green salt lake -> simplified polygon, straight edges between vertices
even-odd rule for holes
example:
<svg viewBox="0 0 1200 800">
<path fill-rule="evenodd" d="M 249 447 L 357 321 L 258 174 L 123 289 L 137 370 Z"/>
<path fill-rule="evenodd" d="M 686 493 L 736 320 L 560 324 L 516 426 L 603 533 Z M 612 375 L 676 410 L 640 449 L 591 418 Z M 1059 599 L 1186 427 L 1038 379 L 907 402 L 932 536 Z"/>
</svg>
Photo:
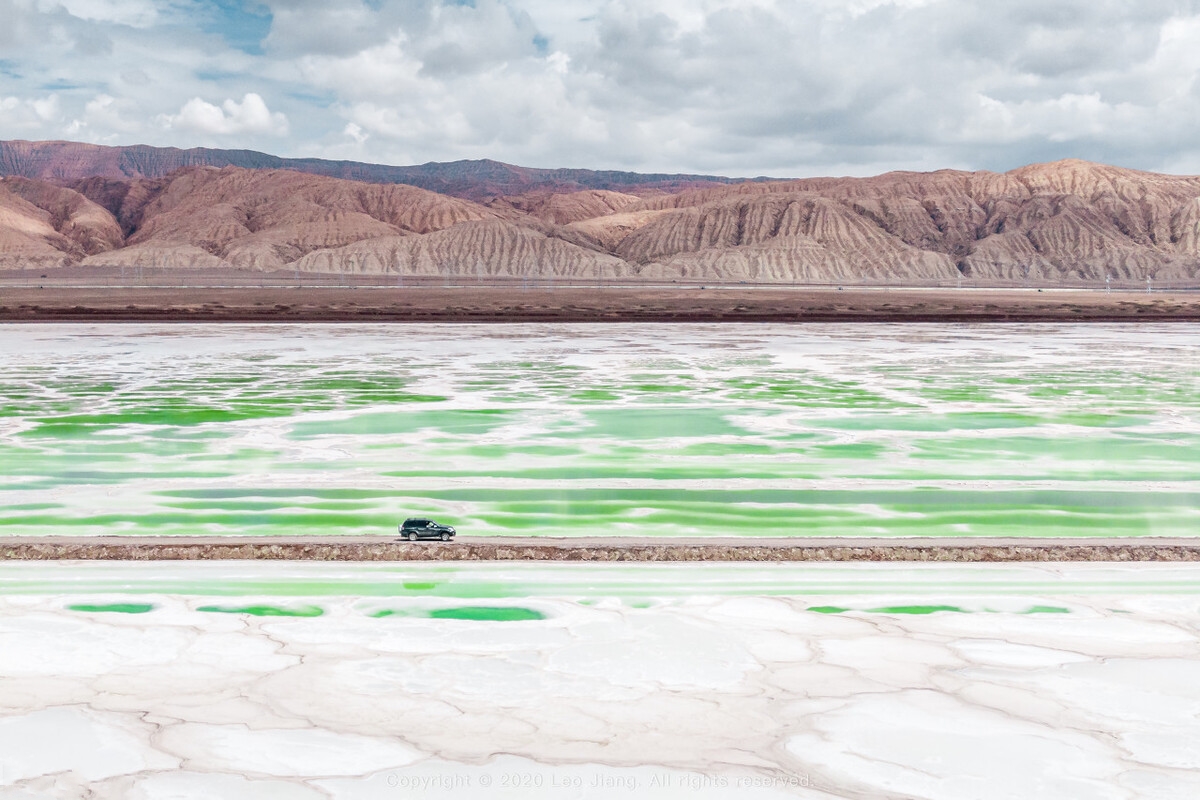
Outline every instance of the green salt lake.
<svg viewBox="0 0 1200 800">
<path fill-rule="evenodd" d="M 462 535 L 829 536 L 1188 536 L 1200 531 L 1200 328 L 1195 325 L 338 325 L 148 325 L 0 325 L 0 535 L 389 535 L 404 516 L 429 516 L 456 526 Z"/>
</svg>

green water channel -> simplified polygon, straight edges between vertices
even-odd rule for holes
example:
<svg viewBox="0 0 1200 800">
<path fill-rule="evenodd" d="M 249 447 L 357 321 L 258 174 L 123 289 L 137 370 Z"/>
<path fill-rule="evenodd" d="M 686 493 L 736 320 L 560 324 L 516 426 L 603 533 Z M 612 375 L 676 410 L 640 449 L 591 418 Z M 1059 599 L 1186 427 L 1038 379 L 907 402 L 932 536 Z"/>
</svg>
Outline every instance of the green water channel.
<svg viewBox="0 0 1200 800">
<path fill-rule="evenodd" d="M 0 596 L 59 595 L 75 597 L 77 603 L 142 603 L 148 595 L 183 595 L 217 599 L 205 603 L 217 609 L 242 609 L 266 598 L 288 598 L 319 607 L 322 597 L 356 597 L 377 600 L 389 609 L 388 601 L 436 601 L 443 606 L 492 606 L 498 600 L 558 597 L 592 601 L 614 598 L 630 603 L 697 596 L 758 597 L 937 595 L 999 596 L 1128 594 L 1200 596 L 1200 569 L 1190 564 L 1149 563 L 1125 564 L 1000 564 L 829 562 L 820 563 L 692 562 L 688 563 L 386 562 L 191 561 L 187 562 L 9 562 L 0 562 Z M 897 604 L 870 602 L 860 609 L 878 611 Z M 253 603 L 242 603 L 242 598 L 259 598 Z"/>
<path fill-rule="evenodd" d="M 817 615 L 846 615 L 876 618 L 966 614 L 1064 617 L 1137 596 L 1152 606 L 1170 597 L 1200 610 L 1200 573 L 1195 565 L 1160 563 L 1121 564 L 787 563 L 593 564 L 486 563 L 225 562 L 51 562 L 29 563 L 0 562 L 0 607 L 24 608 L 29 600 L 50 599 L 68 611 L 102 617 L 159 614 L 178 620 L 181 613 L 302 622 L 346 614 L 380 622 L 428 620 L 519 623 L 550 620 L 576 605 L 620 608 L 629 613 L 733 597 L 770 616 L 773 597 L 789 601 L 789 608 Z"/>
</svg>

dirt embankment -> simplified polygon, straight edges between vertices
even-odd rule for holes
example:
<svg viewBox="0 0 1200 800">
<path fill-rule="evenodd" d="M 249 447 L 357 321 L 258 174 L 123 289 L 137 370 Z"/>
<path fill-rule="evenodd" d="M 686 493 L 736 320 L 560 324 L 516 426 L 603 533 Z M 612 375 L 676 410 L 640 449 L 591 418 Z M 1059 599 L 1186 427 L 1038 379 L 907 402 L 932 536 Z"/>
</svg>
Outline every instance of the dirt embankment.
<svg viewBox="0 0 1200 800">
<path fill-rule="evenodd" d="M 1200 321 L 1200 292 L 1115 292 L 1058 290 L 727 288 L 570 287 L 526 289 L 515 287 L 238 287 L 22 286 L 0 284 L 0 321 L 373 322 L 729 322 L 885 322 Z"/>
<path fill-rule="evenodd" d="M 1082 561 L 1121 562 L 1167 562 L 1200 561 L 1200 541 L 1117 541 L 1039 542 L 988 541 L 944 543 L 932 540 L 898 542 L 857 540 L 813 542 L 782 540 L 739 543 L 660 542 L 644 543 L 588 540 L 526 541 L 466 541 L 443 544 L 352 540 L 239 541 L 195 540 L 186 542 L 94 540 L 44 538 L 0 543 L 0 560 L 228 560 L 371 561 L 544 561 L 567 562 L 815 562 L 1059 562 Z"/>
</svg>

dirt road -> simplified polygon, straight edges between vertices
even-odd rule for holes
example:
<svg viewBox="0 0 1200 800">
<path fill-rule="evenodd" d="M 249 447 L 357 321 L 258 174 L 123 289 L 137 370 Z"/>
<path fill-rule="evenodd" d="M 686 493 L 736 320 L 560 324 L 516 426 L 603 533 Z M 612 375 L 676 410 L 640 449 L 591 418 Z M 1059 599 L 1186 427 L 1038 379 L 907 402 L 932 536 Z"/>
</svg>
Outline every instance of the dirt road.
<svg viewBox="0 0 1200 800">
<path fill-rule="evenodd" d="M 545 537 L 461 537 L 449 543 L 426 541 L 410 543 L 390 535 L 366 537 L 80 537 L 0 538 L 0 560 L 220 560 L 225 559 L 347 561 L 635 561 L 648 562 L 809 561 L 1019 562 L 1024 561 L 1200 561 L 1200 539 L 964 539 L 689 538 L 667 539 L 602 537 L 559 538 Z"/>
</svg>

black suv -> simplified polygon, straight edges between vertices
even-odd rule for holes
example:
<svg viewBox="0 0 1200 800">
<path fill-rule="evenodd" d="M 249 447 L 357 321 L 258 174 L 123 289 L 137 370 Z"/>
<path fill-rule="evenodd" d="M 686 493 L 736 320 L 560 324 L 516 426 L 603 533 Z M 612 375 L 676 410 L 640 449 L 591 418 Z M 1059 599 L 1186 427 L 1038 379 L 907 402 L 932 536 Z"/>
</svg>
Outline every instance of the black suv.
<svg viewBox="0 0 1200 800">
<path fill-rule="evenodd" d="M 408 518 L 398 528 L 401 537 L 413 541 L 424 538 L 433 538 L 448 541 L 457 534 L 453 527 L 440 524 L 434 521 L 423 518 Z"/>
</svg>

